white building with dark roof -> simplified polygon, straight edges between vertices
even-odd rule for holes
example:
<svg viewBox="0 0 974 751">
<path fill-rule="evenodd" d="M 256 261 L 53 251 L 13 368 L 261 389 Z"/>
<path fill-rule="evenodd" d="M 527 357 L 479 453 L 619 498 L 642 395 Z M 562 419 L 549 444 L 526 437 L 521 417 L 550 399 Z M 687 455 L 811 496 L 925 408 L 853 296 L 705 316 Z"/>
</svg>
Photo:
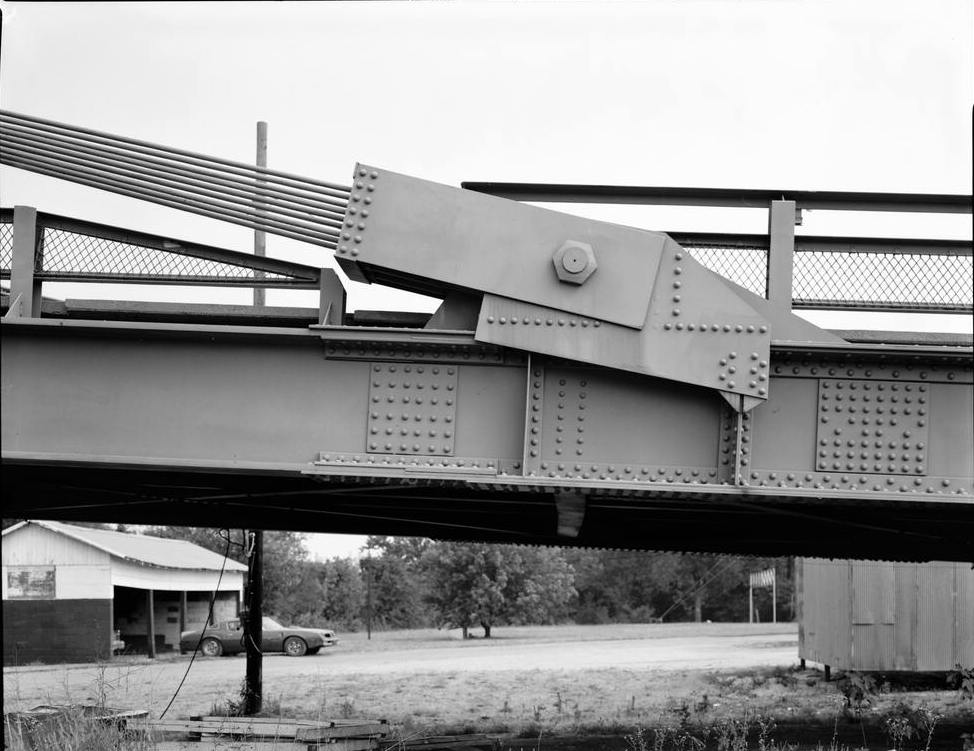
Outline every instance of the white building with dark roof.
<svg viewBox="0 0 974 751">
<path fill-rule="evenodd" d="M 189 542 L 78 526 L 51 521 L 23 521 L 2 532 L 3 664 L 8 665 L 41 662 L 83 662 L 111 657 L 114 632 L 119 632 L 128 652 L 154 653 L 179 647 L 180 631 L 202 627 L 208 616 L 210 599 L 215 595 L 213 620 L 232 618 L 240 612 L 246 566 Z"/>
</svg>

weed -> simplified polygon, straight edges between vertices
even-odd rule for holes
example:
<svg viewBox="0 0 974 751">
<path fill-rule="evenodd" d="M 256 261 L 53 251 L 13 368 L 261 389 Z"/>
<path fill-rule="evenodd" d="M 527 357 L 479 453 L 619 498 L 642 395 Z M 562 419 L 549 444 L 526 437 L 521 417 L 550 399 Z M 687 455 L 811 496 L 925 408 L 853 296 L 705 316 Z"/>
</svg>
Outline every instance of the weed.
<svg viewBox="0 0 974 751">
<path fill-rule="evenodd" d="M 23 715 L 5 718 L 5 747 L 17 751 L 31 749 L 58 749 L 62 751 L 103 751 L 108 748 L 117 751 L 147 751 L 155 747 L 154 742 L 145 733 L 126 730 L 123 726 L 88 715 L 83 707 L 76 706 L 61 708 L 43 719 Z"/>
<path fill-rule="evenodd" d="M 845 706 L 856 718 L 861 718 L 862 713 L 872 705 L 876 696 L 876 681 L 873 676 L 855 671 L 849 671 L 836 683 L 845 698 Z"/>
<path fill-rule="evenodd" d="M 688 731 L 670 727 L 665 725 L 660 725 L 653 730 L 651 742 L 647 737 L 647 732 L 643 727 L 638 727 L 630 734 L 625 736 L 629 751 L 703 751 L 706 742 Z"/>
<path fill-rule="evenodd" d="M 684 697 L 678 704 L 671 704 L 667 710 L 667 714 L 671 715 L 680 729 L 685 729 L 689 728 L 691 724 L 692 712 L 689 699 Z"/>
<path fill-rule="evenodd" d="M 355 709 L 354 698 L 346 696 L 340 699 L 338 707 L 341 717 L 345 719 L 352 717 L 355 713 Z"/>
<path fill-rule="evenodd" d="M 890 747 L 893 751 L 901 751 L 904 747 L 904 741 L 911 739 L 913 736 L 913 728 L 911 723 L 906 717 L 900 716 L 890 716 L 885 719 L 884 724 L 886 729 L 886 733 L 889 739 Z"/>
<path fill-rule="evenodd" d="M 955 670 L 949 672 L 947 676 L 948 686 L 957 689 L 962 700 L 969 701 L 974 701 L 974 668 L 965 668 L 960 664 L 955 664 Z"/>
<path fill-rule="evenodd" d="M 748 735 L 750 728 L 749 718 L 746 713 L 744 719 L 723 719 L 714 724 L 711 728 L 711 732 L 715 740 L 717 751 L 748 751 Z"/>
<path fill-rule="evenodd" d="M 636 698 L 634 694 L 631 698 L 630 702 L 625 711 L 625 714 L 630 717 L 634 717 L 637 713 L 636 706 Z"/>
<path fill-rule="evenodd" d="M 631 735 L 626 735 L 624 739 L 628 747 L 629 751 L 651 751 L 645 737 L 645 730 L 641 727 L 637 727 Z"/>
<path fill-rule="evenodd" d="M 937 724 L 944 717 L 925 705 L 915 707 L 901 701 L 885 714 L 884 726 L 892 748 L 901 751 L 905 740 L 917 739 L 925 741 L 924 747 L 925 751 L 929 751 Z"/>
<path fill-rule="evenodd" d="M 707 693 L 704 693 L 694 704 L 694 711 L 698 714 L 705 714 L 710 710 L 713 705 Z"/>
<path fill-rule="evenodd" d="M 776 726 L 775 720 L 770 717 L 763 717 L 759 716 L 755 718 L 758 729 L 758 745 L 759 751 L 768 751 L 771 746 L 771 734 Z"/>
</svg>

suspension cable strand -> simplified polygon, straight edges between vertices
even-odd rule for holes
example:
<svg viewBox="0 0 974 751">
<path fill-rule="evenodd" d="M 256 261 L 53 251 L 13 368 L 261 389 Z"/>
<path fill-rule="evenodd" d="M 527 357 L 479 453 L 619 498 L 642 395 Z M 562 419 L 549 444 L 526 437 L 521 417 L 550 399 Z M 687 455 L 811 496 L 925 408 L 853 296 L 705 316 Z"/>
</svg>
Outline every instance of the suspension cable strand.
<svg viewBox="0 0 974 751">
<path fill-rule="evenodd" d="M 67 180 L 91 187 L 181 210 L 253 229 L 262 229 L 277 235 L 335 250 L 337 243 L 333 237 L 314 233 L 308 233 L 296 228 L 290 229 L 273 224 L 263 218 L 259 221 L 223 212 L 211 211 L 175 198 L 171 199 L 156 197 L 149 197 L 146 193 L 117 186 L 108 185 L 102 181 L 80 177 L 67 177 L 58 171 L 43 166 L 0 157 L 0 163 L 48 176 Z"/>
<path fill-rule="evenodd" d="M 175 690 L 173 695 L 165 708 L 161 713 L 159 719 L 163 718 L 172 706 L 187 678 L 190 670 L 195 660 L 206 631 L 206 627 L 212 619 L 213 615 L 215 602 L 223 576 L 226 564 L 228 559 L 230 546 L 229 530 L 227 530 L 226 546 L 218 578 L 216 587 L 210 599 L 207 618 L 201 631 L 200 636 L 183 676 Z"/>
<path fill-rule="evenodd" d="M 352 191 L 350 187 L 313 179 L 302 176 L 224 159 L 81 127 L 68 125 L 54 121 L 5 110 L 0 110 L 0 121 L 34 123 L 37 130 L 50 131 L 66 131 L 81 140 L 101 142 L 105 141 L 129 144 L 131 149 L 143 153 L 163 152 L 171 155 L 172 159 L 194 163 L 209 163 L 221 165 L 222 169 L 253 177 L 258 176 L 262 179 L 290 184 L 315 192 L 322 192 L 344 198 Z"/>
<path fill-rule="evenodd" d="M 286 230 L 302 232 L 311 236 L 338 240 L 339 234 L 336 230 L 313 223 L 293 219 L 287 220 L 270 219 L 259 213 L 250 205 L 240 203 L 234 204 L 202 198 L 176 190 L 168 190 L 147 184 L 140 180 L 108 177 L 86 168 L 65 166 L 42 158 L 5 154 L 2 161 L 11 165 L 34 170 L 39 166 L 49 170 L 48 174 L 77 182 L 90 181 L 100 183 L 92 187 L 101 187 L 114 192 L 121 192 L 119 187 L 139 192 L 149 200 L 161 198 L 176 202 L 179 208 L 188 208 L 197 204 L 221 212 L 227 217 L 242 218 L 248 221 Z"/>
<path fill-rule="evenodd" d="M 345 200 L 305 194 L 291 188 L 270 186 L 225 174 L 221 174 L 195 167 L 171 162 L 156 157 L 138 156 L 114 147 L 102 147 L 73 141 L 56 136 L 40 135 L 25 132 L 0 123 L 0 144 L 15 144 L 25 149 L 40 151 L 45 154 L 53 152 L 68 156 L 78 157 L 79 152 L 91 155 L 91 160 L 116 164 L 123 162 L 149 170 L 155 170 L 179 176 L 188 181 L 195 178 L 198 182 L 228 187 L 239 187 L 250 195 L 257 192 L 271 196 L 280 201 L 308 207 L 309 211 L 331 218 L 341 219 L 347 204 Z"/>
<path fill-rule="evenodd" d="M 254 195 L 240 190 L 224 188 L 221 192 L 197 186 L 196 181 L 185 179 L 179 181 L 164 177 L 157 177 L 155 173 L 142 171 L 128 166 L 115 164 L 110 160 L 91 157 L 83 159 L 65 155 L 58 155 L 56 160 L 48 158 L 49 149 L 42 150 L 18 145 L 12 146 L 0 139 L 0 148 L 14 158 L 18 157 L 58 167 L 62 162 L 71 165 L 87 174 L 110 173 L 123 178 L 135 177 L 142 181 L 167 189 L 173 189 L 231 201 L 243 207 L 252 205 Z M 276 206 L 269 212 L 306 220 L 310 212 L 302 210 L 298 211 L 290 208 L 276 208 L 279 202 L 271 198 L 259 196 L 260 200 L 266 205 Z M 315 224 L 339 229 L 343 226 L 341 221 L 329 217 L 316 219 Z M 242 194 L 241 199 L 234 198 Z"/>
</svg>

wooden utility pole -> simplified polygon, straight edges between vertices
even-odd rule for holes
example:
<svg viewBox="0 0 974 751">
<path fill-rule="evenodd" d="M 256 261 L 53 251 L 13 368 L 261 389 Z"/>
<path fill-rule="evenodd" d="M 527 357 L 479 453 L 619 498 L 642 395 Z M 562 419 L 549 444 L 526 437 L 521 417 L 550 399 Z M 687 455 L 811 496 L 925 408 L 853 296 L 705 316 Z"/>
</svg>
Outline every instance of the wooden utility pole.
<svg viewBox="0 0 974 751">
<path fill-rule="evenodd" d="M 772 580 L 772 622 L 775 623 L 777 622 L 776 613 L 776 570 L 775 572 L 775 576 Z"/>
<path fill-rule="evenodd" d="M 371 554 L 367 560 L 367 565 L 366 569 L 367 573 L 367 639 L 371 641 L 372 627 L 372 565 Z"/>
<path fill-rule="evenodd" d="M 253 715 L 259 713 L 262 707 L 262 609 L 263 587 L 263 531 L 254 529 L 249 536 L 245 533 L 245 542 L 248 552 L 248 578 L 246 614 L 243 624 L 246 659 L 246 672 L 244 694 L 244 715 Z M 267 168 L 267 122 L 257 121 L 256 166 Z M 263 230 L 254 230 L 254 251 L 256 256 L 266 257 L 266 236 Z M 253 290 L 253 306 L 265 306 L 265 289 L 256 285 Z M 259 214 L 264 204 L 255 198 L 255 209 Z M 260 279 L 264 273 L 254 270 L 255 278 Z M 257 177 L 256 184 L 263 184 L 263 180 Z"/>
<path fill-rule="evenodd" d="M 256 166 L 267 168 L 267 123 L 263 121 L 257 121 L 257 130 Z M 254 230 L 254 251 L 256 256 L 262 257 L 266 256 L 266 236 L 263 230 Z M 255 306 L 265 306 L 265 288 L 256 286 L 253 290 L 253 302 Z M 259 214 L 264 204 L 255 198 L 255 209 Z M 259 279 L 264 276 L 263 271 L 254 271 L 255 278 Z M 259 178 L 256 181 L 258 185 L 263 184 L 263 180 Z"/>
<path fill-rule="evenodd" d="M 146 591 L 147 635 L 147 656 L 151 659 L 156 658 L 155 631 L 154 596 L 154 590 L 150 589 Z"/>
<path fill-rule="evenodd" d="M 244 715 L 253 715 L 259 713 L 262 707 L 262 650 L 263 534 L 262 530 L 254 530 L 245 536 L 248 553 L 248 568 L 249 578 L 247 592 L 247 610 L 244 622 L 244 635 L 246 651 L 246 673 L 244 695 Z"/>
</svg>

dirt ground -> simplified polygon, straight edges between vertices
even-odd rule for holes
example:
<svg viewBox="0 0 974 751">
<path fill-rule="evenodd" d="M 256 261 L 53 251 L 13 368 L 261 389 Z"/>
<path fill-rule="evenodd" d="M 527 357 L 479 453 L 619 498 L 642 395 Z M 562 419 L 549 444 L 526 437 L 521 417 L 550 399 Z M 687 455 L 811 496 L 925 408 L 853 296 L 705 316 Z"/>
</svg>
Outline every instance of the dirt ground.
<svg viewBox="0 0 974 751">
<path fill-rule="evenodd" d="M 268 654 L 263 661 L 264 693 L 285 705 L 308 706 L 328 703 L 328 694 L 337 692 L 346 704 L 351 700 L 362 704 L 362 690 L 351 691 L 366 675 L 388 685 L 415 685 L 431 677 L 434 684 L 477 675 L 489 675 L 489 683 L 504 684 L 504 673 L 559 676 L 589 671 L 614 671 L 652 673 L 786 666 L 797 662 L 797 633 L 794 625 L 699 624 L 571 627 L 496 628 L 492 638 L 461 640 L 455 632 L 411 631 L 373 634 L 371 642 L 362 634 L 346 635 L 338 646 L 301 659 Z M 190 657 L 170 655 L 154 661 L 120 657 L 106 664 L 28 666 L 4 669 L 4 710 L 9 711 L 45 703 L 106 698 L 111 703 L 138 704 L 160 713 L 185 673 Z M 238 691 L 245 671 L 245 659 L 240 655 L 220 658 L 197 658 L 171 712 L 177 716 L 200 713 L 213 702 Z"/>
<path fill-rule="evenodd" d="M 343 635 L 340 645 L 300 659 L 268 654 L 263 661 L 263 691 L 267 712 L 289 717 L 326 718 L 370 717 L 387 719 L 410 732 L 426 731 L 524 733 L 628 732 L 630 728 L 686 717 L 706 721 L 751 712 L 775 716 L 781 721 L 830 723 L 841 711 L 842 697 L 834 682 L 825 684 L 816 670 L 798 671 L 797 630 L 795 624 L 655 624 L 635 625 L 495 628 L 494 638 L 462 640 L 457 633 L 431 630 L 375 633 L 371 641 L 362 634 Z M 189 657 L 172 655 L 153 660 L 121 657 L 105 664 L 4 667 L 4 712 L 45 704 L 101 702 L 109 706 L 147 709 L 157 718 L 172 698 L 189 665 Z M 238 697 L 245 670 L 244 656 L 196 659 L 167 716 L 171 718 L 217 713 Z M 877 708 L 901 702 L 930 703 L 949 714 L 954 697 L 947 691 L 895 695 L 877 698 Z"/>
</svg>

